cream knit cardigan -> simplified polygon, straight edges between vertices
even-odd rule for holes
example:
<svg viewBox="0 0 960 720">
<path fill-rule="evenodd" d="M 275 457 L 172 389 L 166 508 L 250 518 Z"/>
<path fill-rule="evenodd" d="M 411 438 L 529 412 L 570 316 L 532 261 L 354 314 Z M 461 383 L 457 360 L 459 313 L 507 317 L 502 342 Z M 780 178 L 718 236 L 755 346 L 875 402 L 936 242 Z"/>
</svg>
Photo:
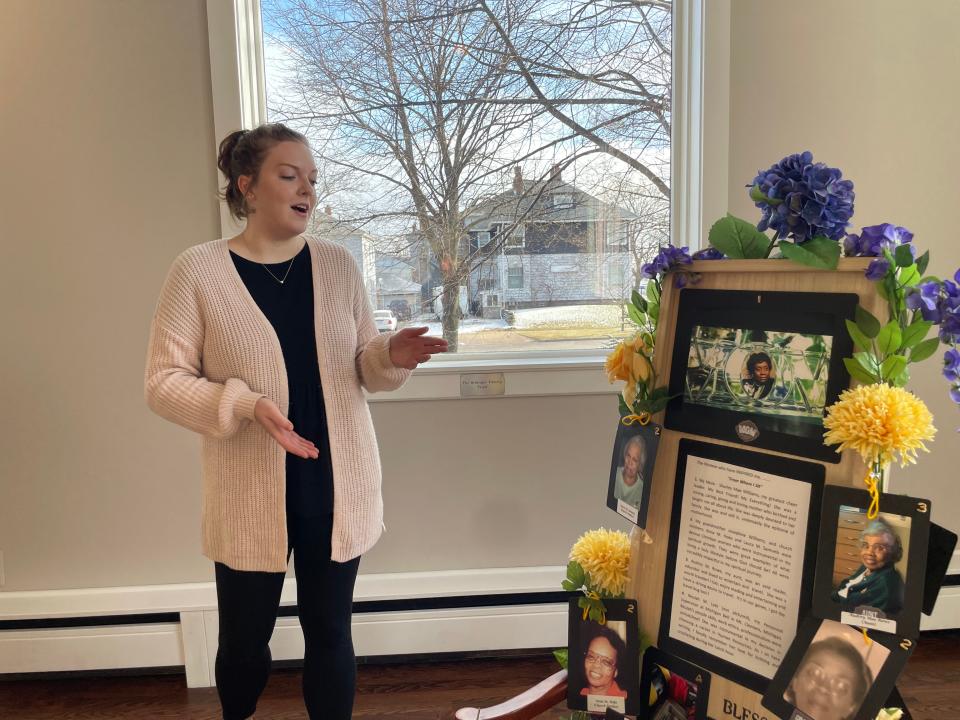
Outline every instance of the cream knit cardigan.
<svg viewBox="0 0 960 720">
<path fill-rule="evenodd" d="M 287 534 L 285 510 L 285 451 L 254 419 L 254 407 L 260 396 L 272 399 L 286 416 L 288 409 L 288 388 L 282 351 L 273 327 L 260 310 L 235 269 L 225 238 L 189 248 L 175 260 L 163 287 L 151 327 L 145 376 L 145 396 L 150 408 L 163 417 L 202 435 L 202 554 L 237 570 L 283 572 L 287 567 Z M 340 245 L 310 238 L 307 242 L 313 267 L 315 320 L 319 366 L 329 431 L 335 489 L 331 559 L 343 563 L 371 549 L 382 532 L 381 468 L 373 425 L 362 387 L 370 391 L 397 389 L 411 374 L 391 364 L 388 337 L 376 329 L 364 284 L 352 255 Z"/>
</svg>

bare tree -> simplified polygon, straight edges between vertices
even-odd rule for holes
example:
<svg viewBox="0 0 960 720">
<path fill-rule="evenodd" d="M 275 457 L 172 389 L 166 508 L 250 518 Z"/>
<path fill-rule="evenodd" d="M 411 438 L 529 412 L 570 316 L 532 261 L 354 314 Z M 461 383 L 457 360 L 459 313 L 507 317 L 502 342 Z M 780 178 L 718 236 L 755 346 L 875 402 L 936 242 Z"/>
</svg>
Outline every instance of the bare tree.
<svg viewBox="0 0 960 720">
<path fill-rule="evenodd" d="M 669 144 L 669 3 L 616 0 L 542 4 L 532 0 L 322 0 L 262 0 L 267 34 L 289 54 L 292 76 L 281 106 L 270 109 L 272 117 L 296 124 L 309 135 L 323 174 L 344 188 L 354 187 L 354 206 L 345 214 L 351 225 L 412 243 L 412 256 L 422 255 L 425 246 L 441 278 L 443 335 L 457 349 L 459 289 L 472 270 L 498 256 L 513 231 L 540 210 L 539 197 L 549 191 L 553 169 L 575 166 L 602 152 L 640 174 L 664 197 L 670 196 L 665 171 L 643 153 Z M 511 226 L 484 246 L 469 241 L 470 221 L 485 214 L 509 218 Z M 519 162 L 535 182 L 502 192 Z"/>
</svg>

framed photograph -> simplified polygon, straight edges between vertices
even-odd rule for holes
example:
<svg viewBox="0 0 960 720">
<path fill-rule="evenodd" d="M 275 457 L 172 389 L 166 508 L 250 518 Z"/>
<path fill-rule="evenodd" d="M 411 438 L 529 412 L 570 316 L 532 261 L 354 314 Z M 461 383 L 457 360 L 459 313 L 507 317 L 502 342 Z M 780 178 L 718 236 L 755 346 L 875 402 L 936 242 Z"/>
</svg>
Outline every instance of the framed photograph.
<svg viewBox="0 0 960 720">
<path fill-rule="evenodd" d="M 593 713 L 605 713 L 608 709 L 623 714 L 635 715 L 640 704 L 639 683 L 639 637 L 636 601 L 604 599 L 607 612 L 604 625 L 583 617 L 583 610 L 577 605 L 577 598 L 570 598 L 569 605 L 568 663 L 568 708 Z"/>
<path fill-rule="evenodd" d="M 762 693 L 795 636 L 801 617 L 809 611 L 812 594 L 820 511 L 825 471 L 825 465 L 685 439 L 679 445 L 673 512 L 667 557 L 674 559 L 666 566 L 659 643 L 660 649 L 685 658 L 708 671 L 734 681 L 758 693 Z"/>
<path fill-rule="evenodd" d="M 844 323 L 853 318 L 858 299 L 856 294 L 684 289 L 680 294 L 669 390 L 674 397 L 667 407 L 665 425 L 670 429 L 741 443 L 830 462 L 839 462 L 839 453 L 823 444 L 823 411 L 849 386 L 850 378 L 842 359 L 853 355 L 853 345 Z"/>
<path fill-rule="evenodd" d="M 641 709 L 637 717 L 641 720 L 706 720 L 711 675 L 703 669 L 651 646 L 644 652 L 641 679 L 641 696 L 649 700 Z"/>
<path fill-rule="evenodd" d="M 927 558 L 926 576 L 924 584 L 922 612 L 927 615 L 931 615 L 935 607 L 937 598 L 942 587 L 958 540 L 958 535 L 937 524 L 931 522 Z"/>
<path fill-rule="evenodd" d="M 899 495 L 881 495 L 878 516 L 873 519 L 868 518 L 870 495 L 866 490 L 828 485 L 824 492 L 813 608 L 816 616 L 860 627 L 913 638 L 918 636 L 923 595 L 930 525 L 930 501 Z"/>
<path fill-rule="evenodd" d="M 619 422 L 615 440 L 608 483 L 607 506 L 640 527 L 645 527 L 654 466 L 662 429 L 659 425 L 652 423 L 641 425 L 637 423 L 627 426 Z"/>
<path fill-rule="evenodd" d="M 763 697 L 763 705 L 785 720 L 873 720 L 890 696 L 896 681 L 915 645 L 913 640 L 894 635 L 873 634 L 868 641 L 860 630 L 838 622 L 810 617 L 806 619 Z"/>
</svg>

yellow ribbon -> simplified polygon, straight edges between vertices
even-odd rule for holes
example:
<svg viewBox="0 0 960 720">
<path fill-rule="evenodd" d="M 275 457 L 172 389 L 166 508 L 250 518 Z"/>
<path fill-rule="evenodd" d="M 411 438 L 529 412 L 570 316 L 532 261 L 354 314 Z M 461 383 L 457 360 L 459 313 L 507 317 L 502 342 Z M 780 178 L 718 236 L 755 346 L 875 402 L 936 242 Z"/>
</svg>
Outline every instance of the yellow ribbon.
<svg viewBox="0 0 960 720">
<path fill-rule="evenodd" d="M 621 419 L 622 425 L 629 426 L 635 423 L 639 423 L 642 427 L 648 424 L 651 417 L 649 412 L 643 412 L 639 414 L 632 414 L 625 416 Z"/>
<path fill-rule="evenodd" d="M 866 628 L 861 628 L 862 630 L 863 635 L 865 644 L 869 646 L 873 642 L 871 638 L 868 636 Z"/>
<path fill-rule="evenodd" d="M 871 520 L 875 519 L 878 515 L 879 511 L 879 491 L 876 479 L 872 470 L 867 473 L 864 479 L 864 482 L 870 494 L 871 501 L 867 514 L 867 518 Z"/>
<path fill-rule="evenodd" d="M 596 592 L 591 591 L 587 593 L 587 597 L 592 600 L 600 601 L 601 600 L 599 596 Z M 601 602 L 600 616 L 599 624 L 605 625 L 605 608 L 604 610 Z M 589 607 L 585 607 L 583 610 L 582 619 L 584 622 L 587 618 L 589 613 Z"/>
</svg>

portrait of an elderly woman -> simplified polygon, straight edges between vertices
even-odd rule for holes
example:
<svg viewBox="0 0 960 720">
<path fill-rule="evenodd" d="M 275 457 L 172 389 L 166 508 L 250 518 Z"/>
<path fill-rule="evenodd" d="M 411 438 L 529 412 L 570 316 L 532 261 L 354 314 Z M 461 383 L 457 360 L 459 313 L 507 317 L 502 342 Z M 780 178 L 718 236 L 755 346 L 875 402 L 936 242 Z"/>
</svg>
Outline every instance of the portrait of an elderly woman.
<svg viewBox="0 0 960 720">
<path fill-rule="evenodd" d="M 903 557 L 903 547 L 897 531 L 887 522 L 879 518 L 869 522 L 860 535 L 860 566 L 836 588 L 831 597 L 833 601 L 840 604 L 844 610 L 852 610 L 861 606 L 868 606 L 889 614 L 897 613 L 902 609 L 904 582 L 895 565 Z"/>
</svg>

